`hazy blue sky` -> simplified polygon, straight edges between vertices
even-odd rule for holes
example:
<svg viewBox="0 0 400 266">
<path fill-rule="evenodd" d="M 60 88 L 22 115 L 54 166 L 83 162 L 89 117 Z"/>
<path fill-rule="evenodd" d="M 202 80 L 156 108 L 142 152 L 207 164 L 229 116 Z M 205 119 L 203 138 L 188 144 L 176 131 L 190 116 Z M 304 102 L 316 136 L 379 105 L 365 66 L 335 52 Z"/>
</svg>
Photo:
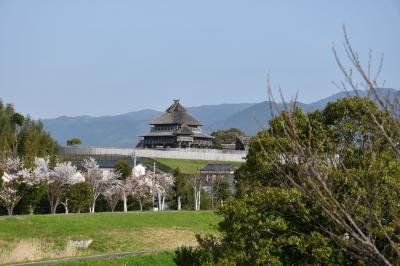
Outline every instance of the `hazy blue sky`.
<svg viewBox="0 0 400 266">
<path fill-rule="evenodd" d="M 147 108 L 162 110 L 169 106 L 173 98 L 180 98 L 185 106 L 225 103 L 258 102 L 266 99 L 266 76 L 269 71 L 274 86 L 281 86 L 286 96 L 293 96 L 298 90 L 301 101 L 311 102 L 339 91 L 330 82 L 341 78 L 330 50 L 333 42 L 342 47 L 342 25 L 346 24 L 354 46 L 365 57 L 370 47 L 376 54 L 385 53 L 385 61 L 382 75 L 388 87 L 400 88 L 400 0 L 323 1 L 211 0 L 192 1 L 156 0 L 136 1 L 102 0 L 7 0 L 0 0 L 0 97 L 6 102 L 13 102 L 19 111 L 30 114 L 37 118 L 46 118 L 64 115 L 92 115 L 117 114 Z"/>
</svg>

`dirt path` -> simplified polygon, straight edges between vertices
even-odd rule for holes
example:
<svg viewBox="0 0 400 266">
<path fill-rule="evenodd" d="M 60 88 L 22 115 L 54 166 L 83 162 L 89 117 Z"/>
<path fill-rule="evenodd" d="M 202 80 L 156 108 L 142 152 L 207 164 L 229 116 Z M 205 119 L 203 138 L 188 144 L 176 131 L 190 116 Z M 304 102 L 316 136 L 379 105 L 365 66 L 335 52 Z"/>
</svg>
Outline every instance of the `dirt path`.
<svg viewBox="0 0 400 266">
<path fill-rule="evenodd" d="M 160 250 L 138 251 L 125 252 L 115 253 L 104 254 L 87 256 L 76 257 L 64 258 L 42 261 L 26 262 L 22 263 L 4 264 L 7 265 L 19 266 L 38 265 L 47 265 L 64 263 L 69 262 L 75 262 L 85 260 L 103 260 L 108 259 L 128 256 L 135 255 L 154 254 L 163 252 L 172 251 L 174 251 L 170 249 L 165 249 L 167 250 Z"/>
</svg>

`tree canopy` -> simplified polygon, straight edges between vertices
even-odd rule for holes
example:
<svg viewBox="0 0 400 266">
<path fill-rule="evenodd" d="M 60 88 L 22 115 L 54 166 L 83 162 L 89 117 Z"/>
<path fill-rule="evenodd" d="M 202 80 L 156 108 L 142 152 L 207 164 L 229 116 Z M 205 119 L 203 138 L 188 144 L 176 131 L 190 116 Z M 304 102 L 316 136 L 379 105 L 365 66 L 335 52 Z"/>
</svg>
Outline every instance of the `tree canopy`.
<svg viewBox="0 0 400 266">
<path fill-rule="evenodd" d="M 128 177 L 132 175 L 132 167 L 128 161 L 124 160 L 118 160 L 115 166 L 115 171 L 120 174 L 120 176 L 121 180 L 125 180 Z"/>
<path fill-rule="evenodd" d="M 80 138 L 76 137 L 72 138 L 71 138 L 67 140 L 67 143 L 66 141 L 67 146 L 71 146 L 80 145 L 82 142 Z"/>
<path fill-rule="evenodd" d="M 213 142 L 213 146 L 216 148 L 221 148 L 221 144 L 228 144 L 235 143 L 236 138 L 239 136 L 244 136 L 246 135 L 245 132 L 244 132 L 237 128 L 231 128 L 227 130 L 218 130 L 211 133 L 212 134 L 210 135 L 214 137 Z"/>
<path fill-rule="evenodd" d="M 234 265 L 352 265 L 358 262 L 379 265 L 400 262 L 400 257 L 397 251 L 400 244 L 400 163 L 390 144 L 382 135 L 376 123 L 371 123 L 370 113 L 388 128 L 387 132 L 398 141 L 395 132 L 390 133 L 391 121 L 385 111 L 379 110 L 373 102 L 364 98 L 352 97 L 329 103 L 324 110 L 306 113 L 299 108 L 289 111 L 285 111 L 270 121 L 269 129 L 259 133 L 251 143 L 246 163 L 234 174 L 238 186 L 234 201 L 221 208 L 219 213 L 225 218 L 219 225 L 222 237 L 207 236 L 198 238 L 200 244 L 198 248 L 182 248 L 177 251 L 177 262 L 182 265 L 186 263 L 197 265 L 203 264 Z"/>
<path fill-rule="evenodd" d="M 57 142 L 45 131 L 41 122 L 33 120 L 29 117 L 25 117 L 15 111 L 13 105 L 9 104 L 4 104 L 0 99 L 0 159 L 3 159 L 9 156 L 18 156 L 24 159 L 25 164 L 28 166 L 33 166 L 35 157 L 49 157 L 54 158 L 57 152 L 58 146 Z"/>
</svg>

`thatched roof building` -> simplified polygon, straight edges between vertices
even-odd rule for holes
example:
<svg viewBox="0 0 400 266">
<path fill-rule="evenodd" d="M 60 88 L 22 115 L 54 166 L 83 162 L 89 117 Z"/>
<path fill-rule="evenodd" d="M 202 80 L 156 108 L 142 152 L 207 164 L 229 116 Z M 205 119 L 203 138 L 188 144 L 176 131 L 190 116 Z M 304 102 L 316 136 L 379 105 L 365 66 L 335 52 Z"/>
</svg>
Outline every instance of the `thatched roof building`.
<svg viewBox="0 0 400 266">
<path fill-rule="evenodd" d="M 180 104 L 179 100 L 174 100 L 174 103 L 160 116 L 154 119 L 150 123 L 151 127 L 150 131 L 143 135 L 142 147 L 156 147 L 210 147 L 212 144 L 212 137 L 200 131 L 201 129 L 202 123 L 194 117 Z"/>
</svg>

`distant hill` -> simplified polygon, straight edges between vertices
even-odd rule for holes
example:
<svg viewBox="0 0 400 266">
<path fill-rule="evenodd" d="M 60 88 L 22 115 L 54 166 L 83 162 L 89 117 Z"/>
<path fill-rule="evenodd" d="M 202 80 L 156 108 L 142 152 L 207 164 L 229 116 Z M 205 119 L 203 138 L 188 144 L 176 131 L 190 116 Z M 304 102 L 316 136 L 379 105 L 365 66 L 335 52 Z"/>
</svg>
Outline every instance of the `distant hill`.
<svg viewBox="0 0 400 266">
<path fill-rule="evenodd" d="M 91 116 L 67 117 L 64 116 L 53 119 L 47 119 L 43 120 L 44 126 L 61 145 L 65 145 L 67 139 L 74 137 L 80 137 L 84 146 L 125 147 L 133 147 L 139 140 L 138 136 L 142 134 L 148 130 L 148 123 L 153 117 L 158 116 L 160 112 L 152 110 L 140 110 L 142 111 L 132 112 L 125 114 L 113 116 L 89 117 Z"/>
<path fill-rule="evenodd" d="M 84 146 L 113 147 L 134 147 L 139 140 L 139 136 L 149 130 L 149 123 L 151 119 L 159 115 L 162 112 L 153 110 L 141 110 L 120 115 L 95 117 L 88 116 L 68 117 L 64 116 L 53 119 L 47 119 L 43 120 L 44 126 L 61 145 L 65 144 L 67 139 L 74 137 L 81 137 Z M 248 134 L 253 135 L 258 131 L 267 127 L 268 122 L 271 118 L 270 103 L 266 101 L 259 103 L 249 103 L 208 105 L 186 108 L 190 112 L 204 124 L 203 130 L 209 133 L 218 129 L 226 129 L 234 127 L 240 128 Z M 309 104 L 299 103 L 297 104 L 307 112 L 319 109 L 323 109 L 327 103 L 342 98 L 355 95 L 355 93 L 340 92 L 331 96 Z M 391 97 L 399 91 L 392 89 L 381 89 L 382 93 Z M 364 97 L 368 96 L 366 91 L 359 91 L 359 95 Z M 277 104 L 279 110 L 283 110 L 283 104 Z"/>
<path fill-rule="evenodd" d="M 205 127 L 209 132 L 219 129 L 228 129 L 234 127 L 239 128 L 245 132 L 249 135 L 253 135 L 257 132 L 267 127 L 269 121 L 272 117 L 271 110 L 271 103 L 267 101 L 255 104 L 224 119 L 210 124 Z M 283 104 L 277 104 L 274 108 L 274 112 L 276 111 L 275 108 L 281 111 L 285 108 Z M 305 104 L 298 103 L 299 106 L 303 107 Z"/>
<path fill-rule="evenodd" d="M 202 121 L 205 126 L 221 121 L 229 117 L 233 114 L 237 113 L 250 107 L 254 105 L 254 103 L 240 103 L 238 104 L 228 104 L 210 105 L 206 105 L 195 107 L 191 107 L 187 108 L 189 112 L 193 114 L 197 118 Z"/>
</svg>

